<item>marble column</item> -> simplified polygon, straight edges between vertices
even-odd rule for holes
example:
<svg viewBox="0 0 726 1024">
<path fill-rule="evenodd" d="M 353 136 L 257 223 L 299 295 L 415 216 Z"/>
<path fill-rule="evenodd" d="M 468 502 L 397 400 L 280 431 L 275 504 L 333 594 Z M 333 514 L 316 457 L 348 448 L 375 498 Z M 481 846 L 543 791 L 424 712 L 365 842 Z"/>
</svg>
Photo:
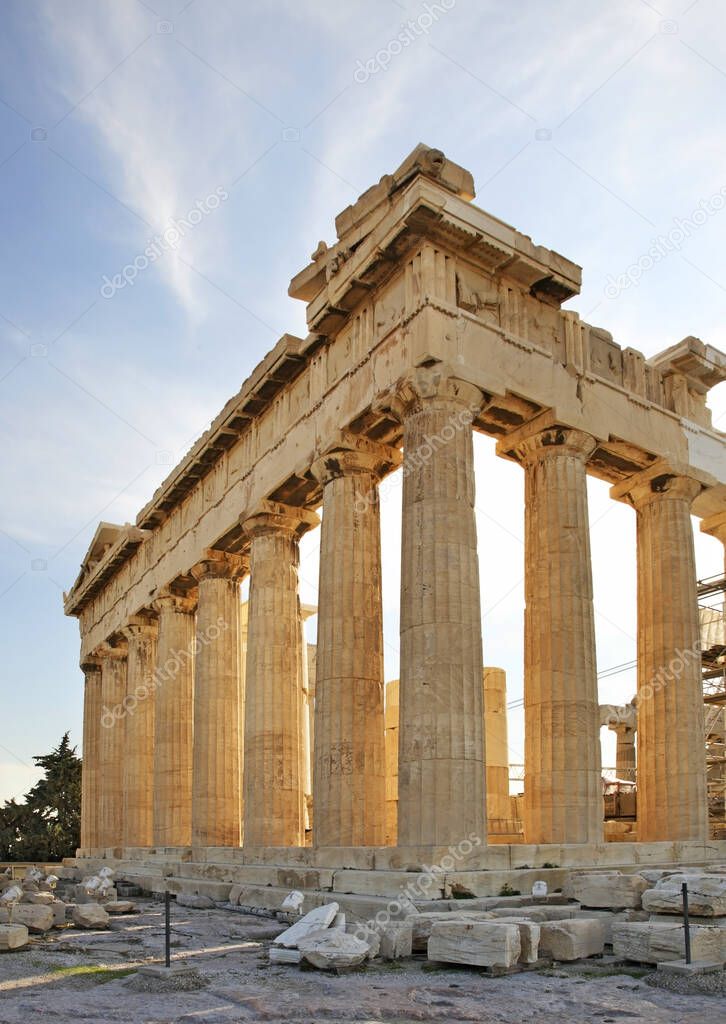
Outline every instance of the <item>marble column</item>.
<svg viewBox="0 0 726 1024">
<path fill-rule="evenodd" d="M 101 728 L 102 699 L 101 684 L 101 663 L 99 658 L 88 658 L 80 665 L 85 677 L 84 694 L 83 729 L 82 790 L 81 827 L 81 848 L 86 851 L 99 847 L 99 747 Z"/>
<path fill-rule="evenodd" d="M 124 746 L 123 791 L 123 847 L 151 847 L 153 843 L 153 780 L 155 704 L 156 696 L 153 676 L 156 660 L 157 622 L 146 617 L 137 616 L 121 631 L 127 642 L 127 659 L 126 726 Z"/>
<path fill-rule="evenodd" d="M 313 788 L 316 811 L 314 846 L 379 846 L 385 843 L 384 677 L 380 533 L 379 478 L 401 461 L 400 452 L 359 438 L 347 437 L 316 461 L 311 470 L 323 487 L 323 518 L 321 530 Z"/>
<path fill-rule="evenodd" d="M 385 754 L 386 768 L 385 789 L 386 811 L 386 826 L 385 845 L 397 846 L 398 798 L 399 711 L 399 679 L 386 681 L 385 688 Z"/>
<path fill-rule="evenodd" d="M 98 846 L 102 848 L 121 847 L 124 836 L 123 818 L 124 806 L 123 796 L 126 722 L 127 666 L 127 648 L 125 642 L 114 646 L 104 644 L 96 652 L 101 661 L 101 708 L 99 742 L 99 839 Z"/>
<path fill-rule="evenodd" d="M 155 678 L 157 682 L 154 760 L 154 819 L 153 842 L 158 847 L 187 847 L 191 845 L 192 803 L 195 620 L 196 597 L 185 597 L 167 591 L 160 594 L 154 601 L 154 609 L 159 617 L 159 626 Z"/>
<path fill-rule="evenodd" d="M 274 847 L 301 846 L 304 842 L 304 784 L 302 762 L 303 737 L 302 720 L 303 709 L 302 624 L 299 594 L 299 537 L 319 522 L 318 516 L 306 509 L 265 501 L 253 515 L 244 519 L 243 528 L 250 541 L 250 590 L 249 595 L 245 714 L 244 805 L 244 834 L 246 847 Z"/>
<path fill-rule="evenodd" d="M 449 369 L 439 364 L 414 370 L 382 402 L 402 421 L 404 445 L 402 519 L 400 713 L 398 801 L 398 846 L 454 845 L 473 834 L 486 843 L 484 738 L 483 734 L 481 617 L 474 498 L 472 422 L 484 399 L 479 389 L 452 376 Z"/>
<path fill-rule="evenodd" d="M 239 580 L 247 567 L 241 557 L 217 550 L 208 550 L 204 558 L 191 569 L 198 584 L 198 600 L 195 641 L 192 804 L 192 846 L 241 846 L 241 773 L 242 739 L 240 728 L 241 683 L 239 668 Z"/>
<path fill-rule="evenodd" d="M 485 667 L 483 671 L 483 694 L 486 761 L 486 795 L 487 817 L 490 824 L 494 821 L 500 822 L 511 818 L 509 790 L 509 763 L 506 676 L 504 669 L 494 667 Z M 499 825 L 498 832 L 503 829 Z"/>
<path fill-rule="evenodd" d="M 616 775 L 618 779 L 632 782 L 636 782 L 636 750 L 635 746 L 636 730 L 625 724 L 619 724 L 611 727 L 616 734 Z"/>
<path fill-rule="evenodd" d="M 699 616 L 698 611 L 691 503 L 701 490 L 701 484 L 660 464 L 612 487 L 611 495 L 630 504 L 636 510 L 638 582 L 637 795 L 638 841 L 645 842 L 707 839 L 706 766 Z"/>
<path fill-rule="evenodd" d="M 520 462 L 525 471 L 525 656 L 524 679 L 525 741 L 524 842 L 530 844 L 580 844 L 602 842 L 604 812 L 601 775 L 600 730 L 586 476 L 586 462 L 597 446 L 594 438 L 581 431 L 551 425 L 548 417 L 500 440 L 497 451 Z"/>
</svg>

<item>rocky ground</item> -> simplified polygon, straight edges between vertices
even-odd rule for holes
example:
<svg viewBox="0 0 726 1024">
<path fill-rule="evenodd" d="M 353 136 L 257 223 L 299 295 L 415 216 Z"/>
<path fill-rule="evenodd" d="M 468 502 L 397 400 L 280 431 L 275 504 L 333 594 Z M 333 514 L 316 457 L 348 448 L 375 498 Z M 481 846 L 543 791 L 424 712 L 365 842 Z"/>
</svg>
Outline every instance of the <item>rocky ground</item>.
<svg viewBox="0 0 726 1024">
<path fill-rule="evenodd" d="M 0 1024 L 28 1024 L 35 1021 L 79 1021 L 106 1024 L 224 1024 L 247 1021 L 304 1022 L 362 1021 L 371 1024 L 400 1024 L 423 1021 L 468 1021 L 522 1024 L 552 1020 L 562 1024 L 605 1023 L 623 1020 L 653 1024 L 697 1021 L 701 1024 L 724 1024 L 726 1004 L 723 993 L 684 995 L 649 985 L 648 972 L 601 961 L 494 978 L 475 968 L 458 968 L 428 963 L 423 956 L 395 964 L 375 961 L 352 973 L 336 976 L 294 966 L 268 964 L 268 942 L 284 928 L 275 921 L 222 910 L 194 910 L 173 906 L 172 956 L 196 969 L 183 987 L 165 991 L 157 980 L 142 977 L 136 969 L 163 956 L 163 906 L 148 900 L 138 900 L 138 913 L 111 920 L 111 930 L 92 932 L 70 928 L 35 938 L 27 950 L 0 955 Z M 712 981 L 709 992 L 721 984 Z"/>
</svg>

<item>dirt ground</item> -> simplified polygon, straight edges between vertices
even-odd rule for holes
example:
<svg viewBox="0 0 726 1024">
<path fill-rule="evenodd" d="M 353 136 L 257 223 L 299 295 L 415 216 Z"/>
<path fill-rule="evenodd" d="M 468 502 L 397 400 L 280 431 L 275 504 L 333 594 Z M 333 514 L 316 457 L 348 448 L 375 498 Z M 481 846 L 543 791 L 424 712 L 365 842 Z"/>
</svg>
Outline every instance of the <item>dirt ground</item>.
<svg viewBox="0 0 726 1024">
<path fill-rule="evenodd" d="M 147 900 L 138 900 L 138 913 L 111 920 L 111 930 L 94 932 L 66 928 L 35 939 L 25 951 L 0 955 L 0 1024 L 31 1024 L 35 1021 L 81 1021 L 96 1024 L 228 1024 L 232 1022 L 367 1022 L 371 1024 L 401 1024 L 421 1021 L 520 1024 L 550 1020 L 565 1024 L 620 1022 L 724 1024 L 726 1001 L 721 995 L 678 995 L 647 984 L 645 971 L 597 962 L 493 978 L 476 969 L 428 964 L 424 957 L 391 964 L 376 961 L 350 974 L 335 976 L 290 965 L 269 965 L 266 951 L 272 938 L 284 928 L 275 921 L 222 910 L 194 910 L 172 907 L 172 956 L 195 968 L 186 991 L 162 989 L 160 983 L 137 974 L 137 967 L 159 960 L 164 954 L 163 906 Z"/>
</svg>

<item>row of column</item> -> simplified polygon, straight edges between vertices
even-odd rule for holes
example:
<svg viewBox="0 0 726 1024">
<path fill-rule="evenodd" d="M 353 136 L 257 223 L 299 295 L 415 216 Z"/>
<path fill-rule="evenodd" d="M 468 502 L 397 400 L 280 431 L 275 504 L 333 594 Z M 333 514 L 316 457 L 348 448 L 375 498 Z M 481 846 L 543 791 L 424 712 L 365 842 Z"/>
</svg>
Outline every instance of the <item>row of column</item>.
<svg viewBox="0 0 726 1024">
<path fill-rule="evenodd" d="M 87 665 L 83 845 L 205 845 L 298 846 L 304 842 L 306 736 L 302 621 L 298 589 L 299 538 L 320 520 L 306 509 L 267 502 L 242 524 L 249 541 L 249 560 L 213 551 L 192 570 L 198 584 L 196 623 L 190 600 L 167 592 L 153 604 L 158 620 L 138 618 L 124 630 L 124 645 L 103 647 Z M 399 846 L 440 846 L 475 836 L 486 841 L 485 754 L 482 706 L 482 645 L 471 423 L 484 402 L 481 392 L 440 365 L 417 369 L 378 403 L 403 423 L 403 477 L 398 837 Z M 499 442 L 498 453 L 519 461 L 525 471 L 525 841 L 531 843 L 590 843 L 602 840 L 602 801 L 596 659 L 585 467 L 597 444 L 589 434 L 541 419 Z M 373 846 L 385 843 L 386 818 L 379 479 L 402 461 L 400 451 L 344 434 L 312 467 L 323 495 L 313 756 L 314 838 L 317 846 Z M 683 658 L 675 682 L 656 685 L 679 651 L 697 651 L 699 639 L 690 505 L 700 486 L 684 476 L 649 471 L 613 488 L 613 496 L 634 505 L 638 522 L 639 839 L 704 839 L 706 812 L 700 660 Z M 238 580 L 250 571 L 246 666 L 240 665 Z M 112 726 L 105 710 L 119 705 L 156 671 L 156 687 Z"/>
</svg>

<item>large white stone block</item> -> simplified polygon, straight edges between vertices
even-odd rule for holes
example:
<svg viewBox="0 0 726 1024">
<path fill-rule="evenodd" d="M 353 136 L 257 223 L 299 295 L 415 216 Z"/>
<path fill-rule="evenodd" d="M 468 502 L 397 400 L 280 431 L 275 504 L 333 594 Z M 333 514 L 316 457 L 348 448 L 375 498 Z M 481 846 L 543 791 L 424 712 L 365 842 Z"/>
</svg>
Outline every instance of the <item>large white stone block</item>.
<svg viewBox="0 0 726 1024">
<path fill-rule="evenodd" d="M 547 922 L 540 925 L 540 943 L 539 948 L 541 956 L 549 956 L 556 960 L 567 961 L 603 954 L 605 935 L 604 925 L 596 919 L 575 919 L 552 922 Z"/>
<path fill-rule="evenodd" d="M 340 929 L 328 928 L 319 928 L 298 939 L 298 949 L 304 959 L 319 969 L 343 969 L 357 966 L 365 961 L 369 951 L 368 943 Z"/>
<path fill-rule="evenodd" d="M 326 929 L 330 927 L 339 911 L 339 904 L 335 901 L 311 910 L 275 939 L 273 944 L 288 948 L 299 948 L 299 941 L 308 935 L 321 929 Z"/>
<path fill-rule="evenodd" d="M 681 914 L 683 909 L 683 900 L 680 881 L 687 881 L 689 912 L 699 916 L 718 917 L 726 915 L 726 876 L 704 875 L 670 876 L 659 881 L 656 886 L 643 894 L 643 906 L 645 910 L 656 913 Z"/>
<path fill-rule="evenodd" d="M 52 909 L 46 906 L 26 904 L 19 904 L 12 908 L 11 915 L 6 908 L 0 908 L 0 923 L 24 924 L 31 933 L 41 934 L 49 930 L 54 925 L 54 915 Z"/>
<path fill-rule="evenodd" d="M 478 966 L 507 968 L 517 963 L 521 953 L 520 931 L 517 924 L 488 921 L 477 922 L 455 921 L 450 923 L 438 922 L 434 924 L 428 944 L 428 960 L 476 965 Z"/>
<path fill-rule="evenodd" d="M 89 903 L 91 904 L 80 904 L 75 907 L 72 914 L 73 922 L 79 927 L 86 929 L 98 929 L 107 928 L 109 923 L 109 915 L 101 905 Z"/>
<path fill-rule="evenodd" d="M 638 962 L 655 964 L 665 961 L 683 959 L 685 955 L 685 937 L 682 925 L 674 923 L 635 922 L 615 925 L 613 929 L 613 953 L 617 957 Z M 712 961 L 723 957 L 723 931 L 719 928 L 704 926 L 693 926 L 690 930 L 692 959 Z"/>
<path fill-rule="evenodd" d="M 485 911 L 467 911 L 455 910 L 443 911 L 423 911 L 415 915 L 411 915 L 409 919 L 412 925 L 412 947 L 414 951 L 425 951 L 434 925 L 439 922 L 450 923 L 462 921 L 475 921 L 496 920 L 493 913 Z"/>
<path fill-rule="evenodd" d="M 563 887 L 563 895 L 579 901 L 583 907 L 609 909 L 640 908 L 642 893 L 648 888 L 648 882 L 638 874 L 623 874 L 619 872 L 590 872 L 573 874 Z"/>
<path fill-rule="evenodd" d="M 29 938 L 28 928 L 24 925 L 20 924 L 10 924 L 6 925 L 0 925 L 0 951 L 9 951 L 23 948 L 28 944 Z"/>
</svg>

